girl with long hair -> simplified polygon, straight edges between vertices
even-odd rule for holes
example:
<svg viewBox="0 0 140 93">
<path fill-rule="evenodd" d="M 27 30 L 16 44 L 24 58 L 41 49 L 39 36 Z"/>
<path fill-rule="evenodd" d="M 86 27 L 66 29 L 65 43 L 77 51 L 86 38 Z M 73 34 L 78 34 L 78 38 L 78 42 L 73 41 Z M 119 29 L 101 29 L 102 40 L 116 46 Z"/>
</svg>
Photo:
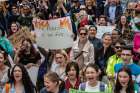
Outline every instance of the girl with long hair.
<svg viewBox="0 0 140 93">
<path fill-rule="evenodd" d="M 65 81 L 65 87 L 68 91 L 70 88 L 77 89 L 78 89 L 78 88 L 80 84 L 79 71 L 79 67 L 77 63 L 75 62 L 71 62 L 67 64 L 65 72 L 66 72 L 67 78 Z"/>
<path fill-rule="evenodd" d="M 35 88 L 30 78 L 26 69 L 23 65 L 20 64 L 16 64 L 12 69 L 10 76 L 9 81 L 5 86 L 5 87 L 2 92 L 3 93 L 35 93 Z"/>
<path fill-rule="evenodd" d="M 117 74 L 117 78 L 114 90 L 114 93 L 138 93 L 138 85 L 136 85 L 132 79 L 132 74 L 129 68 L 125 67 L 124 67 L 120 69 Z"/>
</svg>

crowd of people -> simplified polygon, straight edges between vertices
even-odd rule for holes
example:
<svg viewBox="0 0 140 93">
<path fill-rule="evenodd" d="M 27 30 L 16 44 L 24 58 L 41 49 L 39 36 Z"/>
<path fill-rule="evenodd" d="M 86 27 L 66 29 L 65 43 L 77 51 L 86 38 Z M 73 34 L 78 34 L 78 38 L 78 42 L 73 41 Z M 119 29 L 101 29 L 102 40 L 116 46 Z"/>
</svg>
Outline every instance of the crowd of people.
<svg viewBox="0 0 140 93">
<path fill-rule="evenodd" d="M 140 0 L 9 0 L 7 1 L 0 1 L 0 93 L 70 93 L 70 89 L 88 92 L 121 93 L 140 93 Z M 66 49 L 56 49 L 54 50 L 43 48 L 30 38 L 25 38 L 18 47 L 15 47 L 9 39 L 11 36 L 27 27 L 33 37 L 36 38 L 36 33 L 34 33 L 34 26 L 32 22 L 35 17 L 42 20 L 49 20 L 56 19 L 64 17 L 70 17 L 73 33 L 73 46 Z M 103 26 L 107 27 L 110 26 L 114 27 L 111 32 L 101 33 L 103 34 L 101 38 L 97 37 L 98 30 L 98 26 Z M 33 79 L 28 70 L 33 67 L 38 67 L 37 77 L 36 75 L 37 80 L 34 83 Z"/>
</svg>

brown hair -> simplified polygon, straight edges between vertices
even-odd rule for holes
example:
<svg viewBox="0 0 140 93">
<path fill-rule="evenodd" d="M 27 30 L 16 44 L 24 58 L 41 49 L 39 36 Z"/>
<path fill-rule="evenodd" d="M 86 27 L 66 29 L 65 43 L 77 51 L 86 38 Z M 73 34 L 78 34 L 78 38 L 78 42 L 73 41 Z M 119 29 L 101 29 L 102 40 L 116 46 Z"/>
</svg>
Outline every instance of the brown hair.
<svg viewBox="0 0 140 93">
<path fill-rule="evenodd" d="M 51 81 L 53 82 L 57 82 L 58 85 L 60 80 L 60 79 L 58 75 L 56 74 L 58 73 L 53 72 L 49 72 L 44 75 L 44 79 L 47 78 Z"/>
<path fill-rule="evenodd" d="M 65 50 L 57 50 L 55 53 L 55 57 L 56 55 L 56 54 L 60 54 L 64 56 L 65 60 L 68 61 L 68 56 Z"/>
<path fill-rule="evenodd" d="M 44 75 L 44 79 L 47 78 L 51 81 L 55 83 L 56 81 L 57 85 L 58 87 L 59 85 L 59 91 L 63 91 L 65 88 L 65 82 L 62 80 L 60 78 L 56 72 L 50 72 L 52 71 L 49 72 Z"/>
</svg>

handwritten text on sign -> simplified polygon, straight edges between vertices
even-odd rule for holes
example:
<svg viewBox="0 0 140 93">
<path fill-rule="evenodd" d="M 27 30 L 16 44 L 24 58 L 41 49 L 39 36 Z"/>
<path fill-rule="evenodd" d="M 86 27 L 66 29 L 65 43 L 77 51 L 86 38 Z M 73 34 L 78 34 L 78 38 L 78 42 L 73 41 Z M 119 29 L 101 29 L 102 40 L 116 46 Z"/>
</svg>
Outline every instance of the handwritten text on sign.
<svg viewBox="0 0 140 93">
<path fill-rule="evenodd" d="M 33 19 L 33 23 L 35 30 L 35 31 L 37 38 L 36 37 L 37 44 L 45 48 L 52 49 L 60 49 L 72 47 L 73 41 L 72 35 L 73 35 L 72 31 L 72 27 L 70 17 L 65 17 L 63 18 L 55 19 L 51 20 L 47 20 Z"/>
</svg>

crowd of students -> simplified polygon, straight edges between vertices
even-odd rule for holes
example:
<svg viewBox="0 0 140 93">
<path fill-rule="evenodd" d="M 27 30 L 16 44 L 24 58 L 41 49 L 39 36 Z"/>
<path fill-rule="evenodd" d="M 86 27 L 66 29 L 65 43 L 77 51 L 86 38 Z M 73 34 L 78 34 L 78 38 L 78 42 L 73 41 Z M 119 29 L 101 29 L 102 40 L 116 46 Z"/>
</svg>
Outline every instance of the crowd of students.
<svg viewBox="0 0 140 93">
<path fill-rule="evenodd" d="M 69 93 L 70 89 L 75 89 L 81 91 L 90 92 L 119 93 L 140 93 L 140 0 L 10 0 L 8 1 L 0 1 L 0 93 Z M 24 28 L 28 28 L 33 36 L 35 37 L 34 28 L 32 21 L 35 18 L 46 20 L 61 18 L 69 16 L 71 20 L 73 33 L 73 46 L 69 48 L 65 49 L 52 50 L 43 48 L 34 41 L 29 38 L 25 38 L 21 43 L 18 48 L 13 46 L 8 38 Z M 98 26 L 114 26 L 113 30 L 110 32 L 101 33 L 103 34 L 101 38 L 97 37 L 98 30 Z M 31 67 L 35 67 L 39 68 L 36 76 L 37 80 L 33 83 L 33 78 L 28 71 Z"/>
</svg>

